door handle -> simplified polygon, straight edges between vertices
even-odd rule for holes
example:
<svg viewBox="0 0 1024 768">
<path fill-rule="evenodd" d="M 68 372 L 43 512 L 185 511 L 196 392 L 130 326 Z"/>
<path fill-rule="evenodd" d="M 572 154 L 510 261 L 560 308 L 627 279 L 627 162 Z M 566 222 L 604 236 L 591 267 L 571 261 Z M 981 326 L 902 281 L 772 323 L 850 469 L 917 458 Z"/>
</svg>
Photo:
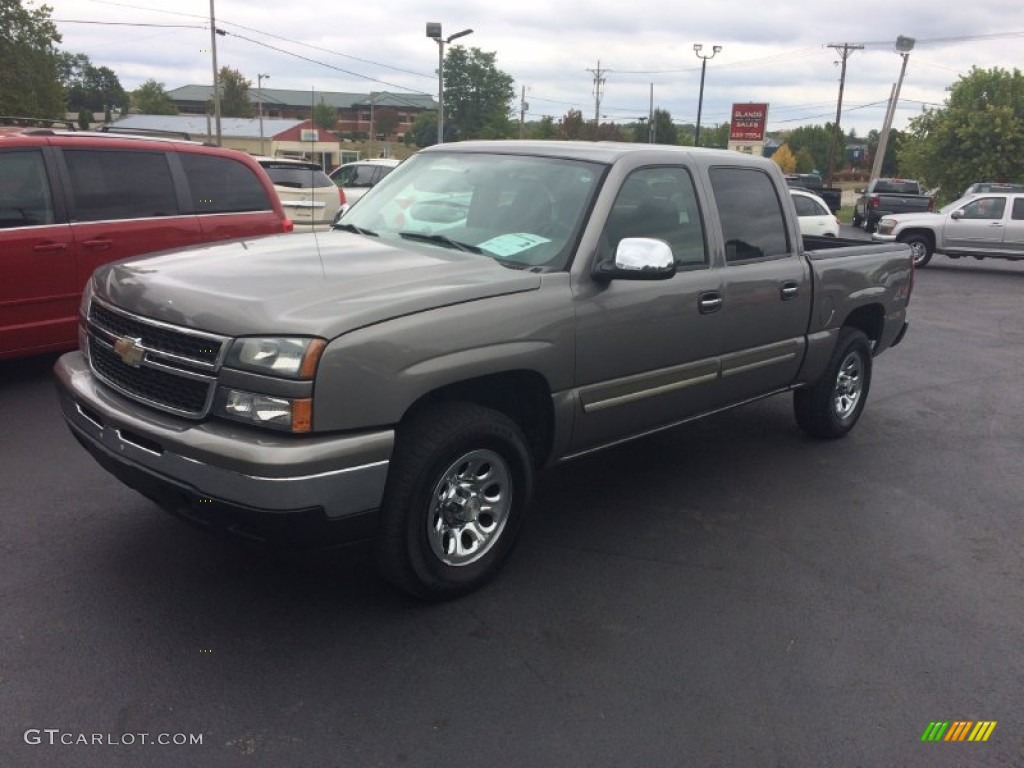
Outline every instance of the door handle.
<svg viewBox="0 0 1024 768">
<path fill-rule="evenodd" d="M 106 248 L 113 244 L 113 240 L 108 238 L 98 238 L 82 241 L 82 246 L 90 248 Z"/>
<path fill-rule="evenodd" d="M 44 244 L 39 244 L 33 247 L 33 250 L 37 252 L 53 252 L 66 250 L 68 246 L 67 243 L 42 243 Z"/>
<path fill-rule="evenodd" d="M 723 306 L 723 298 L 718 292 L 709 292 L 698 295 L 698 305 L 700 314 L 709 314 L 717 311 Z"/>
<path fill-rule="evenodd" d="M 788 301 L 797 298 L 799 294 L 799 285 L 795 282 L 790 281 L 782 284 L 780 291 L 781 299 L 784 301 Z"/>
</svg>

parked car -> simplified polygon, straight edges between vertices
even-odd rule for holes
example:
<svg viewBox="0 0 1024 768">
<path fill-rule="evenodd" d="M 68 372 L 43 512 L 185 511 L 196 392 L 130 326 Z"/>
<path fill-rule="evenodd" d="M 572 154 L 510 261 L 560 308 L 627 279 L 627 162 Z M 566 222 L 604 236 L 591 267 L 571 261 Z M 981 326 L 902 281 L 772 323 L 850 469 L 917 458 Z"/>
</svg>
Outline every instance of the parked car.
<svg viewBox="0 0 1024 768">
<path fill-rule="evenodd" d="M 800 230 L 802 235 L 838 237 L 840 229 L 840 221 L 829 209 L 824 200 L 818 196 L 807 191 L 791 188 L 790 193 L 796 208 Z"/>
<path fill-rule="evenodd" d="M 970 256 L 977 259 L 994 258 L 1013 260 L 1024 259 L 1024 191 L 1008 194 L 978 194 L 955 201 L 935 213 L 886 216 L 880 221 L 872 239 L 878 242 L 902 242 L 910 246 L 913 252 L 915 266 L 920 267 L 927 265 L 935 253 L 941 253 L 951 258 Z"/>
<path fill-rule="evenodd" d="M 236 238 L 289 232 L 292 227 L 265 172 L 247 155 L 238 151 L 177 140 L 129 137 L 114 134 L 60 131 L 49 128 L 7 127 L 0 129 L 0 359 L 74 348 L 78 340 L 78 310 L 83 286 L 95 268 L 107 262 L 165 249 Z"/>
<path fill-rule="evenodd" d="M 785 178 L 790 188 L 803 189 L 817 195 L 824 201 L 828 209 L 834 213 L 839 211 L 842 204 L 842 190 L 826 187 L 821 177 L 816 174 L 804 173 L 802 174 L 787 174 Z"/>
<path fill-rule="evenodd" d="M 288 216 L 298 227 L 308 230 L 329 228 L 345 199 L 318 163 L 288 158 L 257 157 L 256 159 L 269 176 Z"/>
<path fill-rule="evenodd" d="M 342 215 L 355 202 L 399 165 L 400 161 L 396 159 L 379 158 L 368 160 L 351 162 L 343 165 L 331 172 L 330 177 L 335 184 L 343 190 Z"/>
<path fill-rule="evenodd" d="M 200 524 L 278 543 L 375 536 L 380 570 L 397 586 L 423 599 L 447 599 L 477 588 L 498 573 L 527 514 L 536 471 L 766 396 L 792 391 L 796 423 L 812 437 L 841 438 L 855 426 L 867 402 L 874 358 L 904 338 L 914 273 L 908 246 L 801 236 L 782 174 L 772 160 L 721 150 L 589 142 L 479 141 L 439 144 L 416 153 L 350 211 L 328 236 L 216 246 L 195 257 L 173 255 L 100 267 L 92 280 L 82 313 L 83 349 L 62 356 L 55 366 L 61 408 L 71 431 L 103 467 L 165 508 Z M 470 199 L 460 215 L 390 224 L 393 201 L 437 203 L 437 177 L 460 179 Z M 686 455 L 665 463 L 686 472 Z"/>
<path fill-rule="evenodd" d="M 879 178 L 870 182 L 867 188 L 859 190 L 860 195 L 856 201 L 852 222 L 854 226 L 862 226 L 866 232 L 873 232 L 878 221 L 884 216 L 892 214 L 915 213 L 933 211 L 934 199 L 924 193 L 918 181 L 910 179 L 890 178 Z"/>
</svg>

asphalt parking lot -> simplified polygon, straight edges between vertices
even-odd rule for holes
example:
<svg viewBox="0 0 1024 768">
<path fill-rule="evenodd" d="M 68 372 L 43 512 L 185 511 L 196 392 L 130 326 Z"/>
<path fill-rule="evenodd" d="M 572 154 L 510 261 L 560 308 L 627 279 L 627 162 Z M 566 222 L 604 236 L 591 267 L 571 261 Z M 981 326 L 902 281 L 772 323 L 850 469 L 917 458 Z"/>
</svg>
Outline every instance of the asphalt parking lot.
<svg viewBox="0 0 1024 768">
<path fill-rule="evenodd" d="M 60 420 L 50 379 L 53 357 L 0 364 L 0 617 L 0 766 L 1007 766 L 1024 764 L 1024 471 L 1024 263 L 936 260 L 917 276 L 906 341 L 877 359 L 867 411 L 848 439 L 824 444 L 805 437 L 793 423 L 788 397 L 779 397 L 567 465 L 542 476 L 532 517 L 516 552 L 495 584 L 460 601 L 432 607 L 411 602 L 377 580 L 366 548 L 275 556 L 194 531 L 111 478 L 76 444 Z M 997 721 L 986 743 L 920 741 L 933 721 Z"/>
</svg>

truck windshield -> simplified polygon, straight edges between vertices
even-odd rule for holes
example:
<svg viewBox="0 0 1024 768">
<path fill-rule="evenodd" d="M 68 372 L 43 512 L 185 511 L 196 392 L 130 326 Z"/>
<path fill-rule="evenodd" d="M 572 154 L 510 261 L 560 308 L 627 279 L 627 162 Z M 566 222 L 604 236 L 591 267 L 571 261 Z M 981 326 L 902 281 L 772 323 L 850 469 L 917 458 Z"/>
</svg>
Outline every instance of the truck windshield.
<svg viewBox="0 0 1024 768">
<path fill-rule="evenodd" d="M 565 268 L 605 169 L 597 163 L 546 157 L 457 152 L 431 152 L 413 156 L 381 181 L 342 217 L 337 225 L 350 231 L 366 230 L 384 239 L 399 239 L 432 247 L 456 248 L 489 257 L 520 269 L 524 266 L 558 270 Z"/>
</svg>

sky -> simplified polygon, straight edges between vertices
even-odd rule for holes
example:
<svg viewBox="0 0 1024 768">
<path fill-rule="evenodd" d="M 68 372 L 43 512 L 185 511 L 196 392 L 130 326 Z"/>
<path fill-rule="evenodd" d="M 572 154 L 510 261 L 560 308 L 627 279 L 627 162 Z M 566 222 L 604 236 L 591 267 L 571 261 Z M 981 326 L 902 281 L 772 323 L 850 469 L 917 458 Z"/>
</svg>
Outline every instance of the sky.
<svg viewBox="0 0 1024 768">
<path fill-rule="evenodd" d="M 848 50 L 840 126 L 862 137 L 882 127 L 886 105 L 904 60 L 893 50 L 898 36 L 915 38 L 892 127 L 902 130 L 925 108 L 943 106 L 947 89 L 973 67 L 1013 69 L 1024 66 L 1024 1 L 1005 0 L 957 6 L 928 0 L 879 1 L 791 0 L 756 2 L 632 0 L 614 3 L 537 0 L 490 3 L 466 0 L 291 3 L 278 0 L 213 0 L 216 21 L 218 65 L 238 69 L 255 84 L 260 73 L 265 87 L 316 91 L 422 93 L 437 96 L 438 45 L 424 34 L 427 22 L 440 22 L 445 37 L 469 28 L 473 33 L 453 43 L 495 54 L 497 67 L 514 79 L 516 114 L 525 87 L 526 119 L 559 118 L 576 108 L 589 120 L 596 114 L 595 72 L 603 79 L 599 111 L 602 122 L 629 123 L 647 115 L 651 106 L 668 111 L 677 124 L 697 122 L 702 63 L 693 50 L 700 43 L 706 56 L 716 44 L 722 49 L 706 63 L 701 125 L 728 122 L 732 103 L 769 103 L 768 131 L 778 131 L 835 120 L 840 84 L 840 51 L 830 46 L 864 46 Z M 49 0 L 61 37 L 60 50 L 88 55 L 94 65 L 111 67 L 128 91 L 152 77 L 168 89 L 212 82 L 209 0 L 182 0 L 162 6 L 154 0 Z"/>
</svg>

